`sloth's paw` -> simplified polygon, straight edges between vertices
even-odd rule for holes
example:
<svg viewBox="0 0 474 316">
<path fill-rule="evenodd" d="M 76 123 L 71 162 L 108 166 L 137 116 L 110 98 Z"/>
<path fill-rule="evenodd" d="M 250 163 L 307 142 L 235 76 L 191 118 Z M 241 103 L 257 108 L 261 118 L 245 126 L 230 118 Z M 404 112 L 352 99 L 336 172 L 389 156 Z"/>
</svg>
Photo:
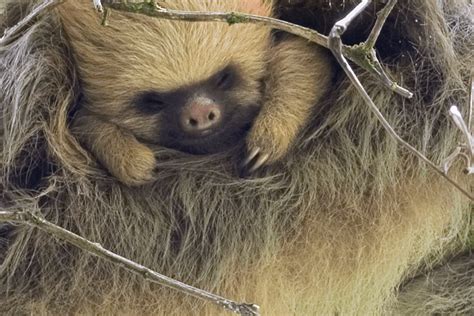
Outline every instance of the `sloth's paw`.
<svg viewBox="0 0 474 316">
<path fill-rule="evenodd" d="M 122 148 L 121 154 L 116 156 L 115 157 L 114 161 L 109 162 L 110 172 L 123 183 L 129 186 L 138 186 L 151 181 L 153 177 L 153 172 L 156 166 L 156 159 L 152 150 L 140 143 L 136 143 L 132 146 L 127 146 L 126 148 Z"/>
<path fill-rule="evenodd" d="M 246 140 L 247 150 L 247 154 L 241 166 L 242 171 L 246 173 L 251 173 L 266 165 L 273 163 L 285 156 L 289 150 L 291 142 L 294 140 L 294 134 L 288 130 L 288 127 L 283 124 L 276 124 L 273 121 L 271 124 L 267 124 L 262 120 L 257 120 L 248 135 Z"/>
</svg>

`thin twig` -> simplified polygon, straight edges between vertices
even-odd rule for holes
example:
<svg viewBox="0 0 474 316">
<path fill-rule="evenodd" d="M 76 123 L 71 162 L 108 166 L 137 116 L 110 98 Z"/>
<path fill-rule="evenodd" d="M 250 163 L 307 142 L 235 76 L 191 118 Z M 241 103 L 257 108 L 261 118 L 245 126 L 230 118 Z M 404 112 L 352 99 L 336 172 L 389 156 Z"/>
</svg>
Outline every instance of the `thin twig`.
<svg viewBox="0 0 474 316">
<path fill-rule="evenodd" d="M 238 303 L 233 301 L 186 284 L 158 273 L 146 267 L 103 248 L 100 244 L 92 242 L 78 235 L 48 221 L 38 214 L 26 211 L 17 212 L 11 211 L 0 211 L 0 222 L 14 222 L 35 227 L 57 238 L 65 241 L 79 248 L 108 261 L 118 265 L 141 276 L 147 280 L 185 293 L 200 299 L 206 300 L 237 314 L 248 316 L 254 316 L 259 315 L 259 306 L 252 304 Z"/>
<path fill-rule="evenodd" d="M 46 0 L 33 10 L 24 18 L 15 25 L 5 30 L 4 36 L 0 38 L 0 46 L 7 45 L 10 41 L 21 33 L 28 25 L 30 23 L 43 13 L 51 10 L 55 7 L 61 4 L 67 0 Z"/>
<path fill-rule="evenodd" d="M 132 3 L 124 1 L 119 2 L 115 1 L 102 1 L 103 7 L 107 7 L 114 10 L 125 12 L 140 14 L 152 17 L 168 20 L 173 20 L 193 22 L 222 22 L 230 24 L 248 23 L 253 24 L 267 26 L 296 35 L 318 44 L 327 48 L 327 37 L 312 29 L 274 18 L 270 17 L 236 12 L 220 12 L 198 11 L 189 11 L 168 9 L 158 5 L 153 1 L 148 1 L 136 3 Z M 345 50 L 349 51 L 346 45 Z"/>
<path fill-rule="evenodd" d="M 370 33 L 367 39 L 363 45 L 357 45 L 356 47 L 362 48 L 364 50 L 367 57 L 368 61 L 372 66 L 378 74 L 382 80 L 384 85 L 390 87 L 390 89 L 399 94 L 405 97 L 409 98 L 414 97 L 412 93 L 406 89 L 402 87 L 397 85 L 388 75 L 379 61 L 376 55 L 376 52 L 374 48 L 377 41 L 380 35 L 382 29 L 385 24 L 388 17 L 397 3 L 397 0 L 389 0 L 387 4 L 377 13 L 377 18 L 373 28 Z M 363 3 L 364 7 L 371 2 L 369 0 L 367 4 Z"/>
<path fill-rule="evenodd" d="M 441 169 L 415 148 L 399 136 L 376 106 L 371 98 L 368 94 L 349 64 L 343 54 L 341 36 L 346 30 L 348 26 L 355 17 L 363 11 L 370 1 L 363 1 L 344 18 L 336 23 L 330 32 L 328 44 L 335 57 L 370 109 L 376 116 L 390 136 L 411 152 L 418 157 L 454 186 L 461 192 L 470 199 L 474 201 L 474 196 L 468 192 L 460 185 L 455 181 L 446 175 Z"/>
<path fill-rule="evenodd" d="M 412 98 L 413 94 L 408 90 L 398 85 L 397 83 L 390 79 L 377 57 L 374 48 L 375 43 L 379 36 L 382 28 L 387 18 L 397 1 L 398 0 L 391 0 L 377 15 L 377 19 L 374 28 L 371 32 L 366 42 L 361 44 L 351 46 L 349 48 L 355 56 L 359 56 L 359 62 L 363 62 L 363 69 L 369 69 L 381 79 L 383 84 L 391 90 L 400 95 L 407 98 Z M 339 22 L 339 26 L 346 27 L 373 2 L 370 0 L 362 0 L 350 13 Z M 343 55 L 354 61 L 345 52 L 344 45 L 341 43 Z"/>
<path fill-rule="evenodd" d="M 346 30 L 349 24 L 358 16 L 370 5 L 372 1 L 370 0 L 362 0 L 356 7 L 347 14 L 344 18 L 337 22 L 336 23 L 336 24 L 333 28 L 330 34 L 329 39 L 331 39 L 331 34 L 334 29 L 335 26 L 337 25 L 340 30 L 341 34 L 342 35 Z M 342 52 L 342 45 L 343 47 L 342 40 L 340 44 L 339 44 L 341 52 Z M 332 43 L 328 42 L 327 47 L 331 48 L 331 44 Z"/>
<path fill-rule="evenodd" d="M 451 106 L 449 113 L 451 116 L 455 124 L 462 133 L 465 138 L 467 147 L 466 149 L 469 151 L 470 155 L 474 156 L 474 137 L 472 136 L 467 124 L 466 124 L 462 115 L 457 106 Z"/>
<path fill-rule="evenodd" d="M 474 68 L 471 72 L 469 85 L 469 89 L 468 108 L 468 120 L 467 125 L 472 134 L 474 126 L 472 125 L 473 121 L 473 117 L 474 113 L 473 114 L 474 102 Z"/>
<path fill-rule="evenodd" d="M 388 87 L 394 92 L 398 94 L 407 98 L 413 98 L 413 93 L 406 89 L 400 86 L 394 81 L 390 78 L 386 72 L 376 56 L 376 52 L 374 49 L 370 49 L 367 53 L 367 57 L 375 70 L 378 74 L 384 85 Z"/>
<path fill-rule="evenodd" d="M 453 105 L 449 110 L 449 114 L 456 126 L 461 132 L 465 141 L 458 146 L 453 154 L 450 155 L 445 161 L 443 165 L 449 167 L 453 162 L 456 158 L 460 156 L 466 160 L 466 166 L 465 173 L 469 175 L 474 174 L 474 137 L 471 130 L 470 130 L 457 106 Z M 445 169 L 445 173 L 449 170 Z"/>
<path fill-rule="evenodd" d="M 104 10 L 103 6 L 102 5 L 100 0 L 93 0 L 94 7 L 95 7 L 98 12 L 102 13 Z"/>
<path fill-rule="evenodd" d="M 380 35 L 382 29 L 385 24 L 386 20 L 392 11 L 395 6 L 397 2 L 397 0 L 389 0 L 387 4 L 384 7 L 384 8 L 377 13 L 377 18 L 372 30 L 371 31 L 365 43 L 367 47 L 367 48 L 372 49 L 375 47 L 375 44 Z"/>
</svg>

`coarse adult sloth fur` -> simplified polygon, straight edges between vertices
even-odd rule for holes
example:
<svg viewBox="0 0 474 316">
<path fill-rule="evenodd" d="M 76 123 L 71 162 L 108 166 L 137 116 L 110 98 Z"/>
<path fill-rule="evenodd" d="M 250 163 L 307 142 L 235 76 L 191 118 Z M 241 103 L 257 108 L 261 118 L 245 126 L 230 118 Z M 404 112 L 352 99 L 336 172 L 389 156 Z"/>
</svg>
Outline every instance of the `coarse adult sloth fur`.
<svg viewBox="0 0 474 316">
<path fill-rule="evenodd" d="M 111 177 L 80 144 L 69 129 L 80 106 L 84 83 L 79 74 L 67 32 L 61 25 L 60 11 L 56 10 L 43 16 L 28 27 L 23 34 L 0 49 L 0 104 L 3 113 L 1 174 L 2 208 L 38 210 L 50 220 L 131 259 L 175 278 L 237 300 L 259 303 L 265 315 L 360 314 L 404 313 L 404 305 L 412 312 L 431 312 L 430 306 L 414 307 L 401 296 L 401 304 L 397 302 L 397 290 L 408 277 L 439 262 L 448 254 L 464 249 L 470 229 L 471 205 L 462 195 L 409 154 L 386 134 L 342 73 L 338 74 L 331 95 L 316 108 L 305 132 L 300 135 L 292 151 L 277 163 L 259 171 L 250 178 L 239 178 L 236 166 L 245 140 L 222 153 L 196 156 L 165 148 L 155 148 L 158 165 L 154 182 L 141 187 L 129 187 Z M 399 81 L 416 94 L 412 100 L 403 99 L 380 86 L 379 81 L 360 70 L 359 74 L 376 103 L 401 135 L 439 163 L 456 145 L 458 133 L 446 116 L 450 104 L 466 105 L 467 77 L 473 66 L 472 6 L 465 1 L 449 2 L 415 0 L 398 3 L 378 42 L 381 55 Z M 139 277 L 29 227 L 2 225 L 0 229 L 0 311 L 10 314 L 38 313 L 61 314 L 147 314 L 178 315 L 219 313 L 214 307 L 165 288 L 147 283 Z M 35 1 L 21 1 L 7 11 L 3 27 L 13 25 L 35 5 Z M 461 312 L 472 310 L 472 282 L 465 273 L 464 292 L 452 307 Z M 305 23 L 305 17 L 282 5 L 280 13 L 285 18 Z M 467 187 L 469 179 L 458 172 L 457 167 L 449 174 Z M 347 38 L 348 42 L 358 40 L 358 33 Z M 130 56 L 130 64 L 143 62 Z M 372 7 L 365 26 L 371 23 Z M 320 14 L 317 8 L 306 13 Z M 344 1 L 347 7 L 356 1 Z M 307 1 L 309 9 L 315 2 Z"/>
</svg>

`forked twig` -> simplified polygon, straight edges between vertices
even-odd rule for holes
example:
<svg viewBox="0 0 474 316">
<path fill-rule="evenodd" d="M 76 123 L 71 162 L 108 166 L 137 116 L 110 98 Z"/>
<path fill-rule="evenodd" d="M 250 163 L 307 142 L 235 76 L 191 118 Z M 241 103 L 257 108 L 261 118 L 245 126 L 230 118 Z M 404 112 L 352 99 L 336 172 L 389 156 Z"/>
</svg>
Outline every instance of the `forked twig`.
<svg viewBox="0 0 474 316">
<path fill-rule="evenodd" d="M 449 113 L 453 121 L 456 126 L 461 132 L 465 141 L 459 145 L 455 150 L 443 163 L 443 168 L 446 174 L 448 172 L 450 167 L 459 156 L 464 159 L 466 163 L 465 173 L 469 175 L 474 174 L 474 137 L 471 129 L 470 130 L 458 108 L 454 105 L 450 107 Z M 468 100 L 472 105 L 471 99 Z"/>
<path fill-rule="evenodd" d="M 329 35 L 329 42 L 328 44 L 335 57 L 351 81 L 370 109 L 375 115 L 384 128 L 389 134 L 394 139 L 423 161 L 470 199 L 474 201 L 474 196 L 468 192 L 460 185 L 455 181 L 446 175 L 442 169 L 441 169 L 418 150 L 399 136 L 374 103 L 361 83 L 343 54 L 341 37 L 355 17 L 356 17 L 370 4 L 371 0 L 363 0 L 360 4 L 353 9 L 345 18 L 335 23 Z M 386 13 L 379 15 L 379 18 L 386 18 L 389 12 L 393 7 L 392 3 L 398 0 L 390 0 L 388 5 L 384 7 Z M 375 35 L 370 38 L 369 45 L 373 45 L 377 39 Z M 376 32 L 372 34 L 380 34 Z"/>
<path fill-rule="evenodd" d="M 229 311 L 245 316 L 259 316 L 259 306 L 254 304 L 237 303 L 233 301 L 200 289 L 194 287 L 160 274 L 146 267 L 103 248 L 100 244 L 92 242 L 78 235 L 48 221 L 38 214 L 28 211 L 22 211 L 18 212 L 12 211 L 0 211 L 0 222 L 14 222 L 31 226 L 39 229 L 57 238 L 67 242 L 79 248 L 108 261 L 118 265 L 130 271 L 142 276 L 146 280 L 171 288 L 198 298 L 206 300 L 215 304 Z"/>
</svg>

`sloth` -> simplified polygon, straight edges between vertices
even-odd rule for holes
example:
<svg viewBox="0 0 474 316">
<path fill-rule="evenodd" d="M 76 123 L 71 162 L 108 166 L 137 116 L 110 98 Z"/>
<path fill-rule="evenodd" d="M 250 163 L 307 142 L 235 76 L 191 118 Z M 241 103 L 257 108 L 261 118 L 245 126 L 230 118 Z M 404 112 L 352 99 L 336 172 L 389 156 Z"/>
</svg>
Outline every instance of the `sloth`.
<svg viewBox="0 0 474 316">
<path fill-rule="evenodd" d="M 237 143 L 250 128 L 246 140 L 248 154 L 241 165 L 251 173 L 264 164 L 274 162 L 286 154 L 310 116 L 311 110 L 328 90 L 333 75 L 328 56 L 320 48 L 302 39 L 289 37 L 272 40 L 271 29 L 249 25 L 225 25 L 221 23 L 196 24 L 147 18 L 132 22 L 131 16 L 115 14 L 108 28 L 104 29 L 86 1 L 70 1 L 60 8 L 62 23 L 69 37 L 78 66 L 84 89 L 83 104 L 75 119 L 73 130 L 86 146 L 115 177 L 129 185 L 139 185 L 150 180 L 156 163 L 151 145 L 156 144 L 196 154 L 207 154 L 222 150 Z M 237 11 L 269 16 L 272 12 L 271 3 L 264 3 L 260 0 L 233 1 L 198 1 L 182 0 L 164 4 L 167 8 L 200 11 Z M 122 40 L 117 40 L 119 34 L 123 35 Z M 130 58 L 138 62 L 130 64 Z"/>
<path fill-rule="evenodd" d="M 166 21 L 113 11 L 107 27 L 102 27 L 89 2 L 68 0 L 23 26 L 19 34 L 0 45 L 0 145 L 0 209 L 33 212 L 112 251 L 163 274 L 236 301 L 259 304 L 263 315 L 380 315 L 473 314 L 472 231 L 472 203 L 388 136 L 342 71 L 320 49 L 301 40 L 257 26 Z M 469 1 L 399 0 L 381 32 L 376 48 L 391 77 L 414 93 L 412 100 L 402 98 L 380 84 L 379 79 L 356 67 L 357 75 L 378 107 L 400 136 L 440 165 L 460 141 L 458 129 L 448 120 L 448 108 L 454 103 L 467 115 L 469 71 L 474 65 L 472 6 Z M 221 315 L 222 309 L 155 284 L 27 225 L 0 223 L 0 314 L 10 315 Z M 263 5 L 256 1 L 216 0 L 182 0 L 159 2 L 171 8 L 195 10 L 235 10 L 277 17 L 327 33 L 334 23 L 358 4 L 359 0 L 283 0 Z M 343 36 L 344 43 L 358 43 L 366 38 L 384 1 L 375 1 Z M 17 24 L 42 1 L 10 1 L 0 23 L 2 30 Z M 448 174 L 468 191 L 473 181 L 462 173 L 463 165 L 455 163 Z M 251 177 L 240 177 L 238 167 L 243 163 Z"/>
</svg>

